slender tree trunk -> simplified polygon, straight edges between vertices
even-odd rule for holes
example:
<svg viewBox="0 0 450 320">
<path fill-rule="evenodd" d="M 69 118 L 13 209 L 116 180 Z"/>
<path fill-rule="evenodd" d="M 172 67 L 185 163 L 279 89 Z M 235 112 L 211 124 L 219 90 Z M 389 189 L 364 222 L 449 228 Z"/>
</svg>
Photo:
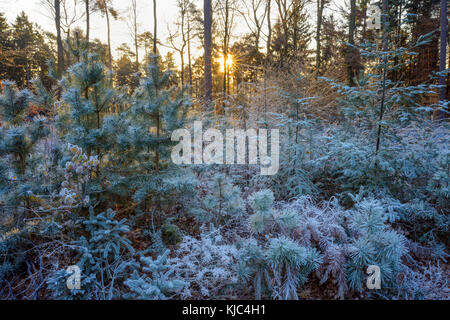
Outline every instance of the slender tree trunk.
<svg viewBox="0 0 450 320">
<path fill-rule="evenodd" d="M 85 0 L 86 21 L 86 48 L 88 52 L 89 50 L 90 32 L 90 2 L 89 0 Z"/>
<path fill-rule="evenodd" d="M 211 54 L 212 46 L 211 29 L 212 17 L 212 13 L 211 0 L 204 0 L 204 63 L 205 97 L 205 109 L 208 109 L 212 101 L 212 73 L 211 69 L 212 59 Z"/>
<path fill-rule="evenodd" d="M 183 88 L 184 86 L 184 78 L 185 80 L 184 71 L 184 57 L 186 42 L 186 36 L 184 27 L 185 21 L 185 16 L 186 12 L 182 10 L 181 17 L 181 24 L 182 42 L 180 54 L 181 56 L 181 84 Z"/>
<path fill-rule="evenodd" d="M 227 92 L 227 86 L 228 68 L 227 64 L 228 52 L 228 44 L 229 22 L 229 1 L 227 0 L 225 2 L 225 14 L 224 31 L 223 52 L 224 73 L 223 74 L 223 91 L 224 99 L 225 99 Z"/>
<path fill-rule="evenodd" d="M 154 33 L 153 38 L 154 36 L 153 43 L 153 54 L 156 55 L 157 53 L 157 11 L 156 0 L 153 0 L 154 14 Z"/>
<path fill-rule="evenodd" d="M 153 52 L 155 56 L 154 60 L 158 58 L 156 58 L 157 50 L 157 11 L 156 0 L 153 0 L 154 22 L 154 35 Z M 156 119 L 157 121 L 157 139 L 161 138 L 160 137 L 160 114 L 158 109 L 157 111 Z M 160 155 L 158 149 L 157 149 L 155 153 L 155 157 L 156 171 L 159 171 L 159 167 Z M 158 87 L 155 86 L 155 91 L 156 97 L 158 94 Z M 159 198 L 158 196 L 157 205 L 159 208 Z M 158 148 L 159 147 L 159 143 L 158 142 L 157 147 Z"/>
<path fill-rule="evenodd" d="M 288 19 L 289 13 L 287 7 L 287 0 L 286 1 L 282 1 L 278 0 L 277 3 L 279 15 L 279 17 L 283 31 L 283 53 L 280 58 L 280 62 L 281 66 L 284 66 L 284 61 L 286 57 L 287 59 L 288 53 L 288 44 L 289 32 Z"/>
<path fill-rule="evenodd" d="M 255 51 L 258 55 L 259 51 L 259 46 L 261 31 L 261 27 L 263 23 L 263 21 L 261 22 L 259 22 L 257 14 L 257 9 L 253 4 L 253 16 L 255 23 L 256 27 L 255 38 Z"/>
<path fill-rule="evenodd" d="M 227 74 L 227 96 L 229 96 L 231 92 L 230 87 L 230 69 L 228 65 L 226 70 Z"/>
<path fill-rule="evenodd" d="M 441 0 L 440 17 L 440 28 L 441 26 L 440 35 L 440 72 L 443 72 L 446 68 L 447 31 L 447 0 Z M 439 77 L 439 85 L 441 86 L 439 90 L 439 101 L 443 101 L 446 100 L 446 77 L 442 73 Z M 437 116 L 441 119 L 445 117 L 444 112 L 440 111 L 439 111 Z"/>
<path fill-rule="evenodd" d="M 323 13 L 325 2 L 325 0 L 317 0 L 317 17 L 316 38 L 316 76 L 320 74 L 321 56 L 321 30 L 323 17 Z"/>
<path fill-rule="evenodd" d="M 190 31 L 191 33 L 190 26 L 190 18 L 188 14 L 187 38 L 188 54 L 188 64 L 189 78 L 190 92 L 192 96 L 193 81 L 192 70 L 191 51 L 191 46 Z"/>
<path fill-rule="evenodd" d="M 64 52 L 61 34 L 61 21 L 60 4 L 60 0 L 56 0 L 54 1 L 55 13 L 55 21 L 57 37 L 57 43 L 58 65 L 58 76 L 60 79 L 64 71 Z"/>
<path fill-rule="evenodd" d="M 450 95 L 450 73 L 448 73 L 447 76 L 447 82 L 446 93 L 447 99 Z M 450 67 L 450 55 L 449 53 L 447 60 L 448 58 L 448 64 Z"/>
<path fill-rule="evenodd" d="M 80 62 L 80 54 L 81 46 L 79 32 L 77 31 L 75 31 L 75 43 L 77 50 L 75 54 L 76 54 L 76 58 L 77 62 Z"/>
<path fill-rule="evenodd" d="M 271 37 L 272 33 L 271 20 L 270 13 L 271 15 L 271 0 L 268 0 L 267 7 L 267 18 L 268 28 L 267 47 L 266 49 L 267 53 L 267 57 L 270 57 L 271 55 Z"/>
<path fill-rule="evenodd" d="M 26 81 L 25 83 L 27 88 L 30 89 L 31 87 L 31 76 L 30 63 L 29 52 L 27 52 L 26 72 Z"/>
<path fill-rule="evenodd" d="M 298 21 L 298 16 L 299 15 L 295 14 L 293 19 L 294 19 L 293 41 L 293 45 L 294 55 L 296 55 L 297 51 L 297 44 L 298 32 L 297 27 Z"/>
<path fill-rule="evenodd" d="M 105 1 L 105 11 L 107 23 L 107 33 L 108 49 L 109 67 L 110 70 L 112 70 L 112 61 L 111 42 L 111 36 L 110 21 L 108 8 L 107 1 Z"/>
<path fill-rule="evenodd" d="M 184 63 L 185 65 L 184 60 L 184 51 L 182 50 L 180 51 L 181 67 L 181 86 L 184 87 Z"/>
<path fill-rule="evenodd" d="M 399 48 L 401 46 L 401 42 L 402 14 L 402 0 L 399 1 L 397 8 L 397 20 L 396 37 L 395 42 L 396 44 L 396 48 Z M 393 82 L 397 82 L 399 75 L 399 70 L 395 69 L 393 72 Z M 398 65 L 399 60 L 398 56 L 395 56 L 394 61 L 394 65 Z"/>
<path fill-rule="evenodd" d="M 66 50 L 65 52 L 67 61 L 67 65 L 68 67 L 71 66 L 71 54 L 70 50 Z M 69 27 L 66 34 L 66 41 L 68 42 L 70 41 L 70 37 L 71 31 Z"/>
<path fill-rule="evenodd" d="M 387 56 L 384 52 L 383 63 L 382 94 L 380 110 L 378 129 L 377 133 L 376 150 L 376 154 L 377 156 L 380 148 L 381 135 L 382 131 L 382 126 L 381 122 L 383 118 L 385 106 L 384 107 L 385 101 L 386 86 L 387 68 Z M 387 51 L 388 32 L 387 27 L 388 29 L 388 19 L 386 15 L 388 14 L 388 0 L 382 0 L 382 12 L 383 14 L 382 19 L 383 41 L 383 52 Z"/>
<path fill-rule="evenodd" d="M 136 1 L 133 1 L 133 9 L 132 7 L 133 13 L 133 19 L 134 37 L 135 55 L 135 59 L 136 69 L 139 70 L 139 50 L 138 35 L 137 16 L 137 5 Z"/>
<path fill-rule="evenodd" d="M 350 45 L 350 46 L 348 46 L 347 69 L 347 78 L 349 86 L 353 86 L 355 85 L 354 78 L 355 76 L 353 63 L 354 61 L 355 48 L 351 47 L 355 44 L 354 37 L 355 30 L 356 10 L 356 0 L 350 0 L 351 10 L 349 20 L 349 36 L 348 41 Z"/>
<path fill-rule="evenodd" d="M 362 18 L 363 22 L 362 27 L 362 37 L 363 41 L 368 38 L 367 37 L 366 31 L 367 33 L 367 3 L 365 2 L 363 3 L 362 4 Z"/>
</svg>

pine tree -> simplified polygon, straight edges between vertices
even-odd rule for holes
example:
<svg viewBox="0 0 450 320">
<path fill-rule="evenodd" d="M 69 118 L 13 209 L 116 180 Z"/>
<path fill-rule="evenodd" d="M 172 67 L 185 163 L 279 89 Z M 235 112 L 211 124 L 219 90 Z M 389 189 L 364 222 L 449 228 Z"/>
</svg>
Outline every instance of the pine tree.
<svg viewBox="0 0 450 320">
<path fill-rule="evenodd" d="M 10 72 L 11 64 L 12 60 L 10 54 L 9 54 L 12 49 L 12 40 L 10 37 L 11 31 L 5 16 L 5 14 L 0 12 L 0 79 L 5 79 L 9 78 L 8 73 Z"/>
<path fill-rule="evenodd" d="M 184 175 L 178 168 L 173 166 L 171 160 L 171 150 L 175 143 L 171 141 L 172 130 L 183 128 L 187 118 L 186 114 L 192 104 L 185 95 L 185 88 L 167 87 L 173 74 L 170 70 L 162 71 L 160 65 L 160 59 L 156 56 L 150 56 L 152 63 L 148 65 L 146 76 L 142 78 L 139 86 L 130 100 L 130 108 L 121 115 L 122 119 L 110 119 L 109 127 L 118 130 L 115 162 L 117 167 L 126 166 L 131 173 L 125 177 L 128 184 L 128 190 L 133 190 L 133 199 L 140 204 L 146 204 L 149 199 L 148 204 L 154 204 L 158 207 L 171 202 L 175 199 L 173 195 L 183 190 L 188 190 L 192 184 L 191 175 Z M 125 182 L 120 185 L 125 186 Z"/>
<path fill-rule="evenodd" d="M 232 179 L 221 173 L 218 173 L 210 178 L 208 182 L 208 194 L 200 201 L 195 200 L 191 205 L 190 211 L 200 222 L 213 222 L 216 226 L 230 219 L 235 219 L 241 217 L 244 209 L 244 203 L 241 197 L 241 192 L 240 188 L 234 185 Z"/>
<path fill-rule="evenodd" d="M 69 107 L 70 114 L 61 118 L 61 127 L 65 126 L 67 120 L 68 128 L 66 136 L 67 141 L 80 147 L 87 152 L 88 156 L 95 155 L 101 160 L 105 153 L 109 145 L 107 136 L 103 126 L 103 119 L 105 115 L 110 109 L 115 98 L 115 91 L 111 88 L 111 84 L 106 74 L 104 65 L 99 62 L 97 55 L 89 55 L 85 52 L 82 52 L 82 61 L 72 66 L 69 70 L 69 80 L 63 82 L 65 90 L 62 96 L 63 100 Z"/>
<path fill-rule="evenodd" d="M 7 162 L 10 172 L 9 182 L 3 181 L 4 186 L 11 191 L 16 190 L 10 201 L 18 202 L 27 197 L 32 193 L 34 183 L 33 178 L 33 170 L 29 166 L 33 149 L 40 140 L 49 134 L 46 118 L 34 118 L 29 122 L 25 122 L 29 108 L 29 103 L 32 96 L 31 92 L 27 90 L 19 91 L 12 82 L 2 81 L 3 89 L 3 93 L 0 97 L 0 113 L 3 125 L 0 129 L 0 155 L 11 160 Z"/>
<path fill-rule="evenodd" d="M 43 76 L 47 68 L 46 63 L 48 60 L 53 58 L 50 48 L 45 42 L 43 33 L 38 26 L 29 21 L 29 17 L 23 12 L 17 16 L 11 28 L 12 42 L 14 54 L 12 58 L 7 60 L 11 60 L 11 71 L 8 75 L 7 79 L 14 81 L 19 88 L 31 88 L 31 83 L 32 79 L 38 76 Z"/>
<path fill-rule="evenodd" d="M 347 269 L 347 278 L 350 288 L 357 290 L 361 290 L 364 282 L 366 269 L 369 265 L 376 265 L 380 267 L 381 273 L 382 287 L 397 287 L 397 274 L 404 269 L 402 257 L 407 254 L 406 239 L 397 232 L 393 230 L 389 230 L 385 223 L 386 219 L 384 209 L 379 202 L 368 199 L 357 203 L 350 217 L 350 231 L 357 233 L 349 246 L 348 253 L 349 258 L 346 265 Z"/>
</svg>

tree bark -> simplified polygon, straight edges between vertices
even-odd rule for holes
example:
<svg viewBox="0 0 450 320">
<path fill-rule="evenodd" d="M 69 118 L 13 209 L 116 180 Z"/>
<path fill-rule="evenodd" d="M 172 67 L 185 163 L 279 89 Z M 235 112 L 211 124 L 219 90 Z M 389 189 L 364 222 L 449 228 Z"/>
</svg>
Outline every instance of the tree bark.
<svg viewBox="0 0 450 320">
<path fill-rule="evenodd" d="M 157 53 L 157 11 L 156 0 L 153 0 L 154 14 L 154 25 L 153 46 L 153 54 L 156 55 Z"/>
<path fill-rule="evenodd" d="M 228 68 L 227 64 L 228 52 L 228 41 L 229 25 L 228 27 L 229 21 L 229 4 L 228 0 L 225 0 L 225 13 L 224 30 L 223 51 L 223 62 L 224 66 L 223 79 L 223 90 L 224 100 L 227 94 L 227 84 Z"/>
<path fill-rule="evenodd" d="M 271 10 L 271 0 L 268 0 L 267 7 L 267 18 L 268 28 L 267 47 L 267 57 L 269 58 L 271 54 L 271 48 L 270 50 L 271 42 L 271 37 L 272 33 L 271 26 L 271 16 L 270 18 Z"/>
<path fill-rule="evenodd" d="M 447 31 L 447 0 L 441 0 L 440 17 L 440 72 L 443 72 L 446 68 Z M 439 85 L 441 86 L 439 90 L 439 101 L 443 101 L 446 100 L 446 77 L 442 73 L 439 77 Z M 445 115 L 441 110 L 438 115 L 442 119 Z"/>
<path fill-rule="evenodd" d="M 188 67 L 189 77 L 190 93 L 192 96 L 193 81 L 192 70 L 191 51 L 191 42 L 190 36 L 191 38 L 190 32 L 191 34 L 190 20 L 189 9 L 187 12 L 188 16 L 187 17 L 187 43 L 188 49 L 187 47 L 188 53 Z"/>
<path fill-rule="evenodd" d="M 187 10 L 186 8 L 182 7 L 181 10 L 181 30 L 182 40 L 180 56 L 181 56 L 181 84 L 183 88 L 184 86 L 185 71 L 184 64 L 184 58 L 186 42 L 186 36 L 184 26 L 185 21 L 185 17 Z"/>
<path fill-rule="evenodd" d="M 212 101 L 212 82 L 211 59 L 212 61 L 211 54 L 211 50 L 212 44 L 211 33 L 212 13 L 211 0 L 204 0 L 204 62 L 205 98 L 205 109 L 208 109 Z"/>
<path fill-rule="evenodd" d="M 139 69 L 139 48 L 138 35 L 137 16 L 137 4 L 136 0 L 132 1 L 132 9 L 131 7 L 132 12 L 132 16 L 133 22 L 132 20 L 133 26 L 134 43 L 135 51 L 135 62 L 137 72 Z"/>
<path fill-rule="evenodd" d="M 355 48 L 351 47 L 355 44 L 354 37 L 355 30 L 356 14 L 356 0 L 350 0 L 350 4 L 351 8 L 349 22 L 349 36 L 348 41 L 350 45 L 351 46 L 348 46 L 347 69 L 347 78 L 349 86 L 353 86 L 355 85 L 354 78 L 355 76 L 353 62 L 354 58 L 354 54 Z"/>
<path fill-rule="evenodd" d="M 388 20 L 387 16 L 388 12 L 388 0 L 382 0 L 382 29 L 383 34 L 382 38 L 383 44 L 383 67 L 382 94 L 380 110 L 378 129 L 377 133 L 376 148 L 376 154 L 377 156 L 380 148 L 381 137 L 382 131 L 382 126 L 381 121 L 383 120 L 386 89 L 387 65 L 387 57 L 386 53 L 387 49 L 388 25 Z"/>
<path fill-rule="evenodd" d="M 155 56 L 155 60 L 156 60 L 157 48 L 157 11 L 156 0 L 153 0 L 154 22 L 154 35 L 153 52 Z M 159 141 L 160 135 L 161 125 L 160 121 L 161 121 L 159 109 L 158 108 L 156 117 L 157 123 L 157 138 Z M 159 166 L 160 156 L 158 148 L 159 148 L 159 144 L 158 142 L 157 147 L 155 154 L 155 160 L 156 168 L 155 168 L 158 173 L 159 170 Z M 159 209 L 160 203 L 160 199 L 158 196 L 157 201 L 157 206 Z M 158 87 L 155 86 L 155 93 L 157 97 L 158 95 Z"/>
<path fill-rule="evenodd" d="M 58 77 L 61 78 L 64 71 L 64 55 L 62 39 L 61 34 L 61 19 L 60 4 L 60 0 L 56 0 L 54 1 L 55 13 L 55 21 L 57 37 L 57 44 L 58 66 Z"/>
<path fill-rule="evenodd" d="M 395 45 L 398 49 L 401 45 L 401 41 L 402 21 L 402 8 L 403 2 L 404 1 L 400 0 L 396 7 L 397 26 L 396 30 Z M 393 82 L 397 82 L 399 75 L 399 70 L 395 69 L 393 72 Z M 398 65 L 399 60 L 398 56 L 395 56 L 394 61 L 394 65 Z"/>
<path fill-rule="evenodd" d="M 284 62 L 288 55 L 289 25 L 288 26 L 289 20 L 289 11 L 287 5 L 287 0 L 279 0 L 277 1 L 276 1 L 278 9 L 279 17 L 280 22 L 283 30 L 283 53 L 280 58 L 280 62 L 281 66 L 284 66 Z"/>
<path fill-rule="evenodd" d="M 112 61 L 111 42 L 111 35 L 110 24 L 109 11 L 108 5 L 106 0 L 105 3 L 105 11 L 107 23 L 107 31 L 108 51 L 109 65 L 109 69 L 112 70 Z"/>
<path fill-rule="evenodd" d="M 317 17 L 316 38 L 316 76 L 320 74 L 321 56 L 321 31 L 323 16 L 323 12 L 326 0 L 317 0 Z"/>
<path fill-rule="evenodd" d="M 89 51 L 90 31 L 90 11 L 89 6 L 90 2 L 89 0 L 85 0 L 86 21 L 86 50 Z"/>
</svg>

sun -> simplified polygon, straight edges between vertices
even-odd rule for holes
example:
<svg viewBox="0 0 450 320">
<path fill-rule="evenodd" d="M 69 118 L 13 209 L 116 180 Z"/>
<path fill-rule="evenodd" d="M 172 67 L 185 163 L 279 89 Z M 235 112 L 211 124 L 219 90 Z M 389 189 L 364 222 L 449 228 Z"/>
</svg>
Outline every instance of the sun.
<svg viewBox="0 0 450 320">
<path fill-rule="evenodd" d="M 230 70 L 232 68 L 233 64 L 233 58 L 231 54 L 228 54 L 227 57 L 226 61 L 227 69 Z M 224 57 L 222 53 L 219 58 L 220 65 L 220 69 L 223 74 L 225 72 L 224 63 Z"/>
</svg>

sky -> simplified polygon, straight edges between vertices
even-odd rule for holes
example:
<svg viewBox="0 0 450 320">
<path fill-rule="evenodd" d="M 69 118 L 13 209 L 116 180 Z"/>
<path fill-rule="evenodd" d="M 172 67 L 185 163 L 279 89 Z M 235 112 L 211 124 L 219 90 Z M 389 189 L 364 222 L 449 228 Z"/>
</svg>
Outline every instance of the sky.
<svg viewBox="0 0 450 320">
<path fill-rule="evenodd" d="M 55 29 L 54 22 L 47 11 L 47 8 L 42 4 L 42 0 L 0 0 L 0 12 L 5 12 L 9 22 L 12 22 L 19 13 L 23 10 L 29 17 L 30 21 L 35 22 L 45 30 L 55 33 Z M 168 35 L 168 28 L 172 28 L 177 16 L 176 0 L 157 0 L 158 39 L 165 40 Z M 153 32 L 153 0 L 137 0 L 138 8 L 138 19 L 139 33 L 147 31 Z M 122 43 L 126 43 L 132 47 L 129 28 L 125 19 L 111 22 L 111 34 L 113 54 Z M 97 13 L 91 15 L 91 39 L 99 38 L 103 43 L 107 43 L 107 33 L 106 20 Z M 127 17 L 131 0 L 113 0 L 114 8 L 119 11 L 122 17 Z M 236 20 L 236 24 L 233 31 L 235 35 L 237 35 L 248 32 L 248 27 L 241 18 Z M 334 0 L 333 5 L 327 10 L 331 11 L 337 11 L 337 5 L 341 5 L 346 0 Z M 311 23 L 314 24 L 315 6 L 313 5 L 308 11 L 311 16 Z M 79 26 L 84 30 L 85 23 L 84 18 L 74 25 Z M 159 50 L 164 56 L 170 49 L 161 46 Z M 192 0 L 201 9 L 203 6 L 203 0 Z M 83 7 L 82 0 L 78 0 L 81 10 Z M 177 64 L 180 59 L 176 53 L 175 57 Z M 276 12 L 275 8 L 271 10 L 275 18 Z M 202 52 L 197 51 L 197 55 Z M 141 58 L 143 53 L 140 53 Z"/>
<path fill-rule="evenodd" d="M 19 13 L 23 10 L 29 17 L 30 21 L 34 22 L 41 26 L 44 30 L 55 33 L 55 28 L 54 23 L 41 0 L 0 0 L 0 12 L 5 12 L 9 22 L 12 22 Z M 157 0 L 157 15 L 160 37 L 164 40 L 167 36 L 167 24 L 173 23 L 177 11 L 176 6 L 176 0 Z M 111 36 L 113 52 L 123 43 L 131 45 L 130 36 L 130 32 L 126 20 L 111 21 Z M 153 1 L 149 0 L 138 0 L 138 21 L 140 32 L 149 31 L 153 31 Z M 97 13 L 91 15 L 91 27 L 90 36 L 92 39 L 96 38 L 100 39 L 103 43 L 107 43 L 107 33 L 106 20 Z M 114 0 L 114 8 L 124 17 L 128 16 L 128 10 L 131 0 Z M 84 30 L 85 28 L 85 22 L 84 18 L 74 25 L 79 26 Z M 168 49 L 161 48 L 163 55 Z M 84 4 L 79 0 L 81 10 Z"/>
</svg>

